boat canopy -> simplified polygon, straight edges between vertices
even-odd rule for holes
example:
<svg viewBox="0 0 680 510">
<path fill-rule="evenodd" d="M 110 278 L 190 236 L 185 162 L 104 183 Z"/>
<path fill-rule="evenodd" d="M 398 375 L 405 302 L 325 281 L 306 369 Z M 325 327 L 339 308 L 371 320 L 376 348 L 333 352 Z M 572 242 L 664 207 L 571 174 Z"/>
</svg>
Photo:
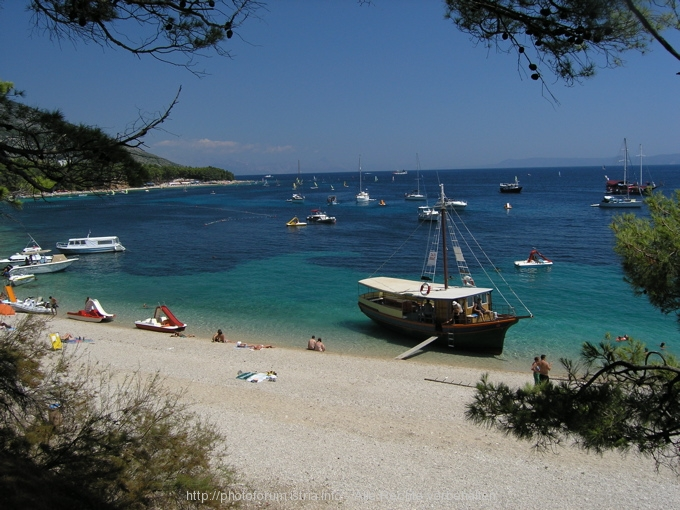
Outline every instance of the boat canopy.
<svg viewBox="0 0 680 510">
<path fill-rule="evenodd" d="M 376 277 L 360 280 L 358 283 L 379 291 L 421 298 L 425 298 L 433 300 L 453 300 L 475 296 L 481 294 L 492 292 L 493 288 L 469 287 L 451 287 L 445 288 L 444 284 L 387 277 Z"/>
</svg>

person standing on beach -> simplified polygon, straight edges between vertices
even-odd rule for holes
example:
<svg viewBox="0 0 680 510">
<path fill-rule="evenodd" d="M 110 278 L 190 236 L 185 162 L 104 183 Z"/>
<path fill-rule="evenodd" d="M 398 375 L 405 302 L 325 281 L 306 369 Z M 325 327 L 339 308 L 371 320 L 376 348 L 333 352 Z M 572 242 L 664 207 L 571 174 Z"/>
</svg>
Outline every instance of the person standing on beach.
<svg viewBox="0 0 680 510">
<path fill-rule="evenodd" d="M 317 342 L 315 335 L 312 335 L 308 342 L 307 350 L 315 350 L 315 349 Z"/>
<path fill-rule="evenodd" d="M 539 385 L 541 381 L 540 380 L 540 369 L 539 365 L 540 361 L 538 356 L 536 356 L 535 358 L 534 356 L 534 361 L 531 367 L 531 370 L 533 374 L 534 380 L 535 385 Z"/>
<path fill-rule="evenodd" d="M 57 314 L 57 310 L 58 306 L 56 298 L 49 296 L 50 306 L 52 310 L 52 314 L 55 315 Z"/>
<path fill-rule="evenodd" d="M 539 369 L 540 381 L 542 383 L 549 381 L 549 371 L 551 370 L 552 364 L 547 362 L 545 353 L 540 356 L 540 360 L 538 364 Z"/>
<path fill-rule="evenodd" d="M 321 337 L 319 337 L 315 345 L 314 350 L 320 352 L 325 352 L 325 346 L 322 341 Z"/>
</svg>

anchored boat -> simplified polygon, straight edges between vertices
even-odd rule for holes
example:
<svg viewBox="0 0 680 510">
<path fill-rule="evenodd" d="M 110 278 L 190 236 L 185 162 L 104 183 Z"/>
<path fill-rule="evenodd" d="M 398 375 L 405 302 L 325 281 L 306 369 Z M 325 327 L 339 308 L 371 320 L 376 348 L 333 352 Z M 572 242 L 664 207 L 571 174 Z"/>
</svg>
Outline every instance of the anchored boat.
<svg viewBox="0 0 680 510">
<path fill-rule="evenodd" d="M 502 354 L 506 331 L 521 319 L 534 316 L 527 310 L 528 315 L 519 316 L 509 303 L 497 304 L 492 299 L 493 287 L 477 287 L 466 263 L 461 247 L 455 234 L 456 226 L 446 208 L 442 207 L 439 213 L 439 219 L 431 237 L 427 258 L 420 280 L 414 280 L 384 276 L 372 277 L 360 280 L 359 308 L 368 317 L 382 326 L 419 340 L 443 342 L 453 349 L 495 355 Z M 450 285 L 448 254 L 454 254 L 461 285 Z M 437 265 L 441 258 L 443 269 L 440 283 L 435 282 Z M 443 184 L 440 184 L 441 202 L 445 204 Z"/>
</svg>

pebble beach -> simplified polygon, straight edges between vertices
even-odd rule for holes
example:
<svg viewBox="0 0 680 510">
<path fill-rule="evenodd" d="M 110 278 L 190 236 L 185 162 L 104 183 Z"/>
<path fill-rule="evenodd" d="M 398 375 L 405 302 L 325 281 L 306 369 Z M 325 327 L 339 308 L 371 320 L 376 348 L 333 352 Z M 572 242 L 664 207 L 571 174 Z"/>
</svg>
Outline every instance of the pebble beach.
<svg viewBox="0 0 680 510">
<path fill-rule="evenodd" d="M 482 370 L 419 363 L 417 356 L 407 360 L 370 359 L 333 353 L 332 341 L 326 344 L 327 353 L 306 350 L 307 338 L 300 338 L 300 349 L 276 347 L 257 350 L 238 348 L 235 343 L 212 343 L 210 338 L 184 337 L 138 330 L 128 326 L 79 322 L 58 316 L 48 321 L 48 332 L 69 333 L 88 341 L 64 344 L 64 350 L 110 367 L 116 373 L 161 374 L 170 390 L 183 390 L 192 410 L 216 423 L 226 439 L 226 462 L 238 472 L 240 489 L 230 494 L 186 495 L 190 497 L 214 497 L 241 500 L 246 508 L 365 508 L 404 509 L 427 508 L 504 508 L 543 509 L 672 508 L 680 505 L 680 482 L 667 468 L 656 471 L 653 461 L 635 454 L 608 453 L 600 457 L 567 444 L 545 453 L 496 430 L 474 425 L 463 417 Z M 533 380 L 528 366 L 526 373 L 491 371 L 489 379 L 520 387 Z M 237 378 L 239 372 L 277 372 L 276 381 L 253 383 Z"/>
</svg>

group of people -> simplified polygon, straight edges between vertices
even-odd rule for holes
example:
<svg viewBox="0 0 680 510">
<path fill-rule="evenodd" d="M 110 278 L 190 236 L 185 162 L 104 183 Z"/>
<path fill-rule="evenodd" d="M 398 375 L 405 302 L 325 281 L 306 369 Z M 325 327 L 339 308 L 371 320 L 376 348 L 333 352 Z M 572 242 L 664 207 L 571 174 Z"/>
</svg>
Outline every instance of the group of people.
<svg viewBox="0 0 680 510">
<path fill-rule="evenodd" d="M 535 357 L 531 369 L 534 377 L 534 381 L 536 385 L 538 385 L 549 381 L 549 373 L 553 365 L 547 361 L 545 353 L 539 357 Z"/>
<path fill-rule="evenodd" d="M 317 338 L 313 334 L 308 342 L 307 350 L 311 350 L 321 352 L 325 352 L 326 349 L 321 337 Z"/>
</svg>

